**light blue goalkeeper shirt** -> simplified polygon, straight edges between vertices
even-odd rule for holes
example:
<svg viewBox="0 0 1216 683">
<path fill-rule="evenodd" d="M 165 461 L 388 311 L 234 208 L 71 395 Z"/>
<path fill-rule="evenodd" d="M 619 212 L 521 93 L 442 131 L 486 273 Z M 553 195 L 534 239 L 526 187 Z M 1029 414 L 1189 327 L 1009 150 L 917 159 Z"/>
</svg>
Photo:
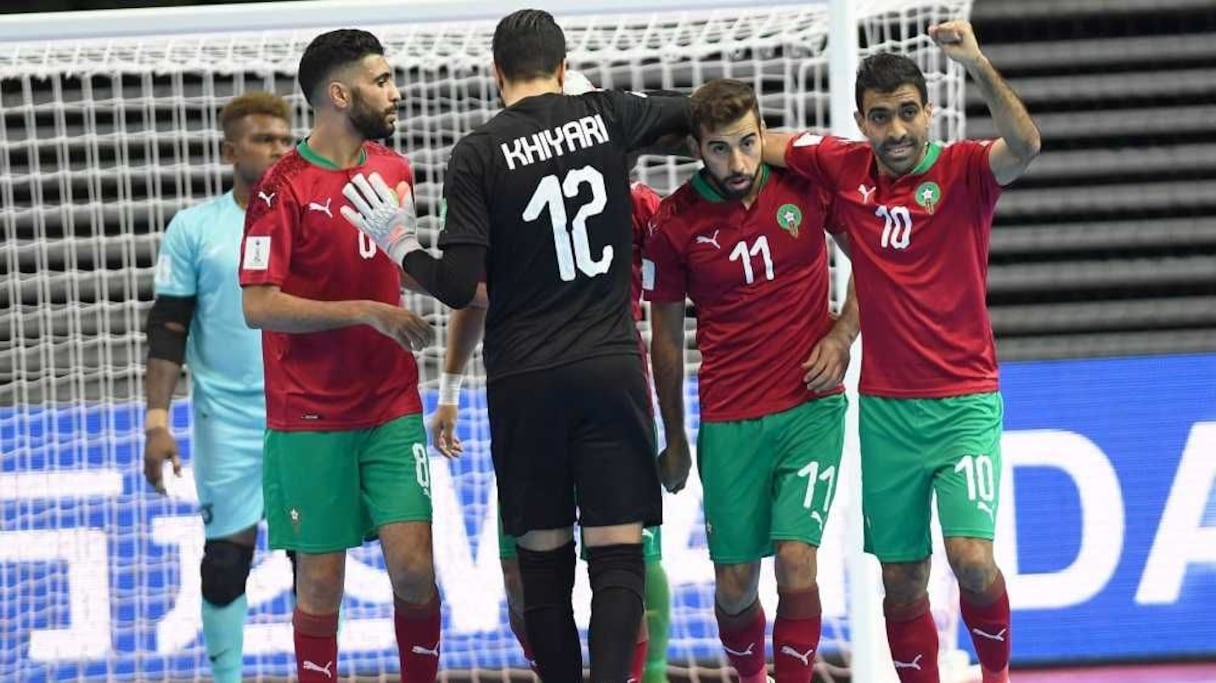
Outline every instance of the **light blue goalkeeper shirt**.
<svg viewBox="0 0 1216 683">
<path fill-rule="evenodd" d="M 196 307 L 188 333 L 186 360 L 193 380 L 192 399 L 196 417 L 201 413 L 230 427 L 250 429 L 260 443 L 265 423 L 264 375 L 260 331 L 248 328 L 244 320 L 238 266 L 245 214 L 230 191 L 206 202 L 180 211 L 175 215 L 165 233 L 156 269 L 155 292 L 158 296 L 196 297 Z"/>
</svg>

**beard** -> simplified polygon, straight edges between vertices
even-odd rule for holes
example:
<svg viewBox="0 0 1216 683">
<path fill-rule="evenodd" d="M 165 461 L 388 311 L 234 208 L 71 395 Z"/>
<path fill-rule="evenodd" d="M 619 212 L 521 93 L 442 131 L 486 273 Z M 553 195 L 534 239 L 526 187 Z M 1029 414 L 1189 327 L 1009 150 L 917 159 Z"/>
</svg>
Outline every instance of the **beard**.
<svg viewBox="0 0 1216 683">
<path fill-rule="evenodd" d="M 381 140 L 389 137 L 394 133 L 395 127 L 388 119 L 388 111 L 377 112 L 367 105 L 359 96 L 355 94 L 353 105 L 349 117 L 351 123 L 365 140 Z"/>
<path fill-rule="evenodd" d="M 743 174 L 731 174 L 722 179 L 711 173 L 719 190 L 725 198 L 732 199 L 741 199 L 747 196 L 751 192 L 755 185 L 759 174 L 759 167 L 750 177 Z M 734 189 L 728 183 L 739 180 L 744 179 L 749 180 L 748 184 L 741 189 Z"/>
</svg>

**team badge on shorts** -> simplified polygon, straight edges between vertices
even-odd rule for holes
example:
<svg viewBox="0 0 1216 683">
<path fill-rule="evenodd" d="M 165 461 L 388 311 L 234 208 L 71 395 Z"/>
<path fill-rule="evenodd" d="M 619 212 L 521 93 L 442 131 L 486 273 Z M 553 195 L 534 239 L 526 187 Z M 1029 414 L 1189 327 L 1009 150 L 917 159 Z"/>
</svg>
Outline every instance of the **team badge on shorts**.
<svg viewBox="0 0 1216 683">
<path fill-rule="evenodd" d="M 941 188 L 934 182 L 928 181 L 919 185 L 915 192 L 915 201 L 930 213 L 934 213 L 937 204 L 940 200 L 941 196 Z"/>
<path fill-rule="evenodd" d="M 777 211 L 776 218 L 779 226 L 793 237 L 797 239 L 799 232 L 799 228 L 803 218 L 801 210 L 795 205 L 790 203 L 786 203 L 779 207 Z"/>
</svg>

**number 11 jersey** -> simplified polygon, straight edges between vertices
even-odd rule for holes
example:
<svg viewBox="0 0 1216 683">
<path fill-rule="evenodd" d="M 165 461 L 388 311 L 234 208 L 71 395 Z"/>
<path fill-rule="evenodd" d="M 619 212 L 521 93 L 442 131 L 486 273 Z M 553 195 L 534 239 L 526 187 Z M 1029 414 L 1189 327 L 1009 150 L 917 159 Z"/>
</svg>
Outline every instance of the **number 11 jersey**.
<svg viewBox="0 0 1216 683">
<path fill-rule="evenodd" d="M 486 246 L 485 280 L 490 300 L 483 346 L 488 379 L 550 368 L 593 357 L 639 353 L 630 306 L 632 238 L 632 205 L 627 163 L 629 152 L 653 143 L 659 136 L 687 131 L 687 104 L 685 98 L 598 91 L 576 96 L 543 94 L 522 99 L 459 141 L 453 150 L 444 182 L 443 226 L 438 245 L 444 249 L 460 244 Z"/>
</svg>

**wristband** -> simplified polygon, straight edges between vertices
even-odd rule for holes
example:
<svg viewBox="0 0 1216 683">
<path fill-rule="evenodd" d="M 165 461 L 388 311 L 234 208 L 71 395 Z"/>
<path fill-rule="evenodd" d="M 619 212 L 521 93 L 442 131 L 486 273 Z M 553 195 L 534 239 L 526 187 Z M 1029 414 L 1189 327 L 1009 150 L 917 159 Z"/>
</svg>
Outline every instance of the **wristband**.
<svg viewBox="0 0 1216 683">
<path fill-rule="evenodd" d="M 149 409 L 146 411 L 144 433 L 160 428 L 168 429 L 168 410 L 164 409 Z"/>
<path fill-rule="evenodd" d="M 463 374 L 448 373 L 444 371 L 440 378 L 438 404 L 457 406 L 459 405 L 459 397 L 463 379 Z"/>
</svg>

